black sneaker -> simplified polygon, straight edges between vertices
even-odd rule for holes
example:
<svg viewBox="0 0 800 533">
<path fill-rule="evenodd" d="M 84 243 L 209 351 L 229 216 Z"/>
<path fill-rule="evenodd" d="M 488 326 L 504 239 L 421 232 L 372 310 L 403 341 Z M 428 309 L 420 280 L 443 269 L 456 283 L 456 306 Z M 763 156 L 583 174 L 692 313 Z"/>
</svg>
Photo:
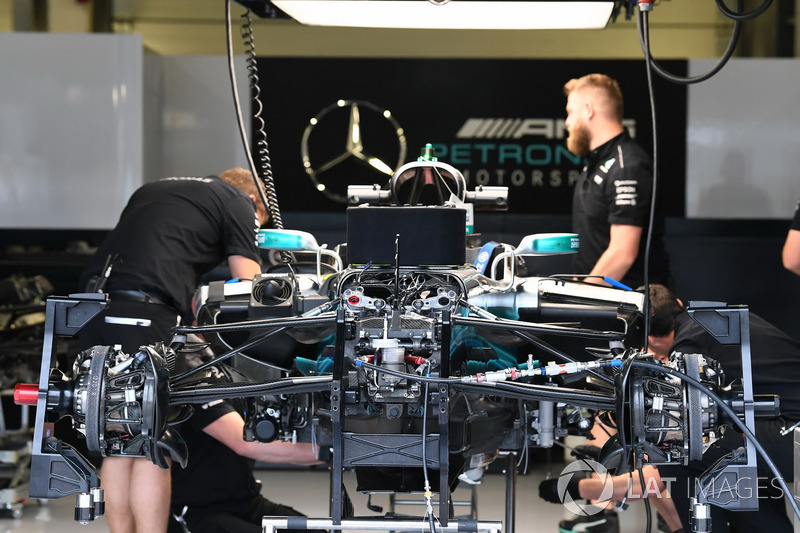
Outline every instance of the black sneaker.
<svg viewBox="0 0 800 533">
<path fill-rule="evenodd" d="M 619 522 L 616 512 L 606 510 L 595 515 L 589 516 L 579 516 L 571 520 L 563 520 L 559 522 L 559 533 L 619 533 Z"/>
</svg>

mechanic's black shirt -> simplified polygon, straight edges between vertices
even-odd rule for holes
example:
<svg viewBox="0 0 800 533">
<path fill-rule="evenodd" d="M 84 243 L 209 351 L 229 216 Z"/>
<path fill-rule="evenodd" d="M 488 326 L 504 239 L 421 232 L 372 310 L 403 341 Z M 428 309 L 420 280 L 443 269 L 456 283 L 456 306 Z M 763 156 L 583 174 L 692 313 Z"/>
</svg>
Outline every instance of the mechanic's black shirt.
<svg viewBox="0 0 800 533">
<path fill-rule="evenodd" d="M 771 324 L 754 313 L 750 313 L 751 362 L 754 394 L 776 394 L 780 396 L 781 414 L 792 423 L 800 420 L 800 344 Z M 675 338 L 669 352 L 699 353 L 710 357 L 720 362 L 725 375 L 725 382 L 729 383 L 742 377 L 741 359 L 738 345 L 722 345 L 686 313 L 676 316 Z"/>
<path fill-rule="evenodd" d="M 794 214 L 790 228 L 791 229 L 800 231 L 800 201 L 798 201 Z"/>
<path fill-rule="evenodd" d="M 119 258 L 114 264 L 111 275 L 105 287 L 106 291 L 134 289 L 144 291 L 166 302 L 178 310 L 186 323 L 191 323 L 191 299 L 201 276 L 224 261 L 228 256 L 239 255 L 260 261 L 256 238 L 259 226 L 253 201 L 242 191 L 215 176 L 168 178 L 145 184 L 134 193 L 123 211 L 116 227 L 105 239 L 82 273 L 80 284 L 82 291 L 91 276 L 100 273 L 109 254 L 118 254 Z"/>
<path fill-rule="evenodd" d="M 644 280 L 644 259 L 646 243 L 646 233 L 649 222 L 653 182 L 652 160 L 637 143 L 631 139 L 627 132 L 623 132 L 591 152 L 587 164 L 575 186 L 573 197 L 573 231 L 579 235 L 580 246 L 574 261 L 575 274 L 588 274 L 608 247 L 610 240 L 610 228 L 612 224 L 630 225 L 644 228 L 636 260 L 622 280 L 617 280 L 633 288 L 641 286 Z M 650 281 L 669 285 L 669 260 L 662 241 L 664 220 L 657 208 L 650 253 Z"/>
<path fill-rule="evenodd" d="M 171 470 L 172 480 L 172 492 L 171 503 L 174 508 L 186 505 L 221 511 L 245 507 L 255 498 L 260 497 L 260 488 L 253 475 L 253 460 L 239 455 L 219 441 L 203 432 L 204 428 L 226 414 L 237 410 L 226 400 L 219 400 L 195 407 L 195 411 L 189 419 L 178 427 L 179 432 L 186 442 L 189 452 L 187 467 L 183 468 L 175 464 Z"/>
</svg>

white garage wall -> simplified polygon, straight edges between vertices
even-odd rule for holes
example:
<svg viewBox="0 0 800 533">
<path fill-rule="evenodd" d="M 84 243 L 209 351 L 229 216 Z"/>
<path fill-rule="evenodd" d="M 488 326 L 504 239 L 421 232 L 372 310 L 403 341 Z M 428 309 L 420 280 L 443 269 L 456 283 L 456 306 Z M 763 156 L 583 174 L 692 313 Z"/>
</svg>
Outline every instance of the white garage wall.
<svg viewBox="0 0 800 533">
<path fill-rule="evenodd" d="M 0 228 L 29 229 L 111 229 L 132 192 L 144 182 L 173 175 L 201 175 L 217 173 L 234 166 L 247 166 L 234 108 L 226 58 L 222 56 L 164 57 L 144 54 L 140 35 L 0 33 Z M 237 57 L 235 67 L 245 126 L 249 132 L 250 96 L 244 58 Z"/>
<path fill-rule="evenodd" d="M 0 216 L 0 228 L 104 228 L 113 225 L 127 198 L 142 181 L 142 49 L 140 35 L 101 35 L 0 33 Z"/>
<path fill-rule="evenodd" d="M 223 56 L 166 56 L 146 55 L 145 60 L 145 181 L 151 181 L 162 177 L 217 174 L 229 168 L 237 166 L 247 168 L 248 164 L 239 129 L 231 87 L 227 58 Z M 234 68 L 243 120 L 249 139 L 251 100 L 246 65 L 244 57 L 235 57 Z"/>
<path fill-rule="evenodd" d="M 166 176 L 217 173 L 231 166 L 247 166 L 234 110 L 225 56 L 144 56 L 138 35 L 109 35 L 0 33 L 0 228 L 33 228 L 107 229 L 113 227 L 128 197 L 142 182 Z M 712 79 L 690 86 L 688 107 L 686 213 L 690 218 L 790 218 L 800 194 L 800 105 L 800 59 L 733 59 Z M 249 86 L 243 58 L 236 58 L 237 81 L 245 118 L 250 114 Z M 691 74 L 706 72 L 715 62 L 710 60 L 691 60 L 689 66 Z"/>
<path fill-rule="evenodd" d="M 693 218 L 790 219 L 800 194 L 800 73 L 800 59 L 732 59 L 720 72 L 709 80 L 691 86 L 688 94 L 686 215 Z M 689 65 L 691 75 L 707 72 L 716 61 L 692 60 Z"/>
</svg>

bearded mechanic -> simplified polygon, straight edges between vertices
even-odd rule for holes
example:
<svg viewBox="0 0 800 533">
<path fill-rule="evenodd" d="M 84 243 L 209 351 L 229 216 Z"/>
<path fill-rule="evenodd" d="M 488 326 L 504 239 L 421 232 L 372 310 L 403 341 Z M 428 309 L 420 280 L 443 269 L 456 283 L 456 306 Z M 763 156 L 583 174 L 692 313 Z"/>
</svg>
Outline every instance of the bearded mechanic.
<svg viewBox="0 0 800 533">
<path fill-rule="evenodd" d="M 573 231 L 580 236 L 580 248 L 574 259 L 574 273 L 593 276 L 586 281 L 601 283 L 605 276 L 631 287 L 638 287 L 644 283 L 645 251 L 653 188 L 653 166 L 650 157 L 631 137 L 622 124 L 623 110 L 623 97 L 618 82 L 604 74 L 589 74 L 566 82 L 564 89 L 567 99 L 565 124 L 568 131 L 567 147 L 570 152 L 588 159 L 575 187 L 573 195 L 572 216 Z M 662 240 L 664 223 L 663 217 L 657 208 L 650 251 L 650 281 L 671 286 L 669 260 Z"/>
</svg>

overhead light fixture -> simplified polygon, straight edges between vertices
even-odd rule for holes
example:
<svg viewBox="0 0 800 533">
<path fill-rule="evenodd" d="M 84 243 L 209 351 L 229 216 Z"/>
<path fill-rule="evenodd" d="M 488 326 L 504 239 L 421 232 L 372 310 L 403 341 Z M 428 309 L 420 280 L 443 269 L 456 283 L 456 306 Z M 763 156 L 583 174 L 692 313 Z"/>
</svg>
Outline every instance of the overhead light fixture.
<svg viewBox="0 0 800 533">
<path fill-rule="evenodd" d="M 272 0 L 273 5 L 302 24 L 318 26 L 429 29 L 599 29 L 605 27 L 611 15 L 615 0 L 371 0 Z"/>
</svg>

